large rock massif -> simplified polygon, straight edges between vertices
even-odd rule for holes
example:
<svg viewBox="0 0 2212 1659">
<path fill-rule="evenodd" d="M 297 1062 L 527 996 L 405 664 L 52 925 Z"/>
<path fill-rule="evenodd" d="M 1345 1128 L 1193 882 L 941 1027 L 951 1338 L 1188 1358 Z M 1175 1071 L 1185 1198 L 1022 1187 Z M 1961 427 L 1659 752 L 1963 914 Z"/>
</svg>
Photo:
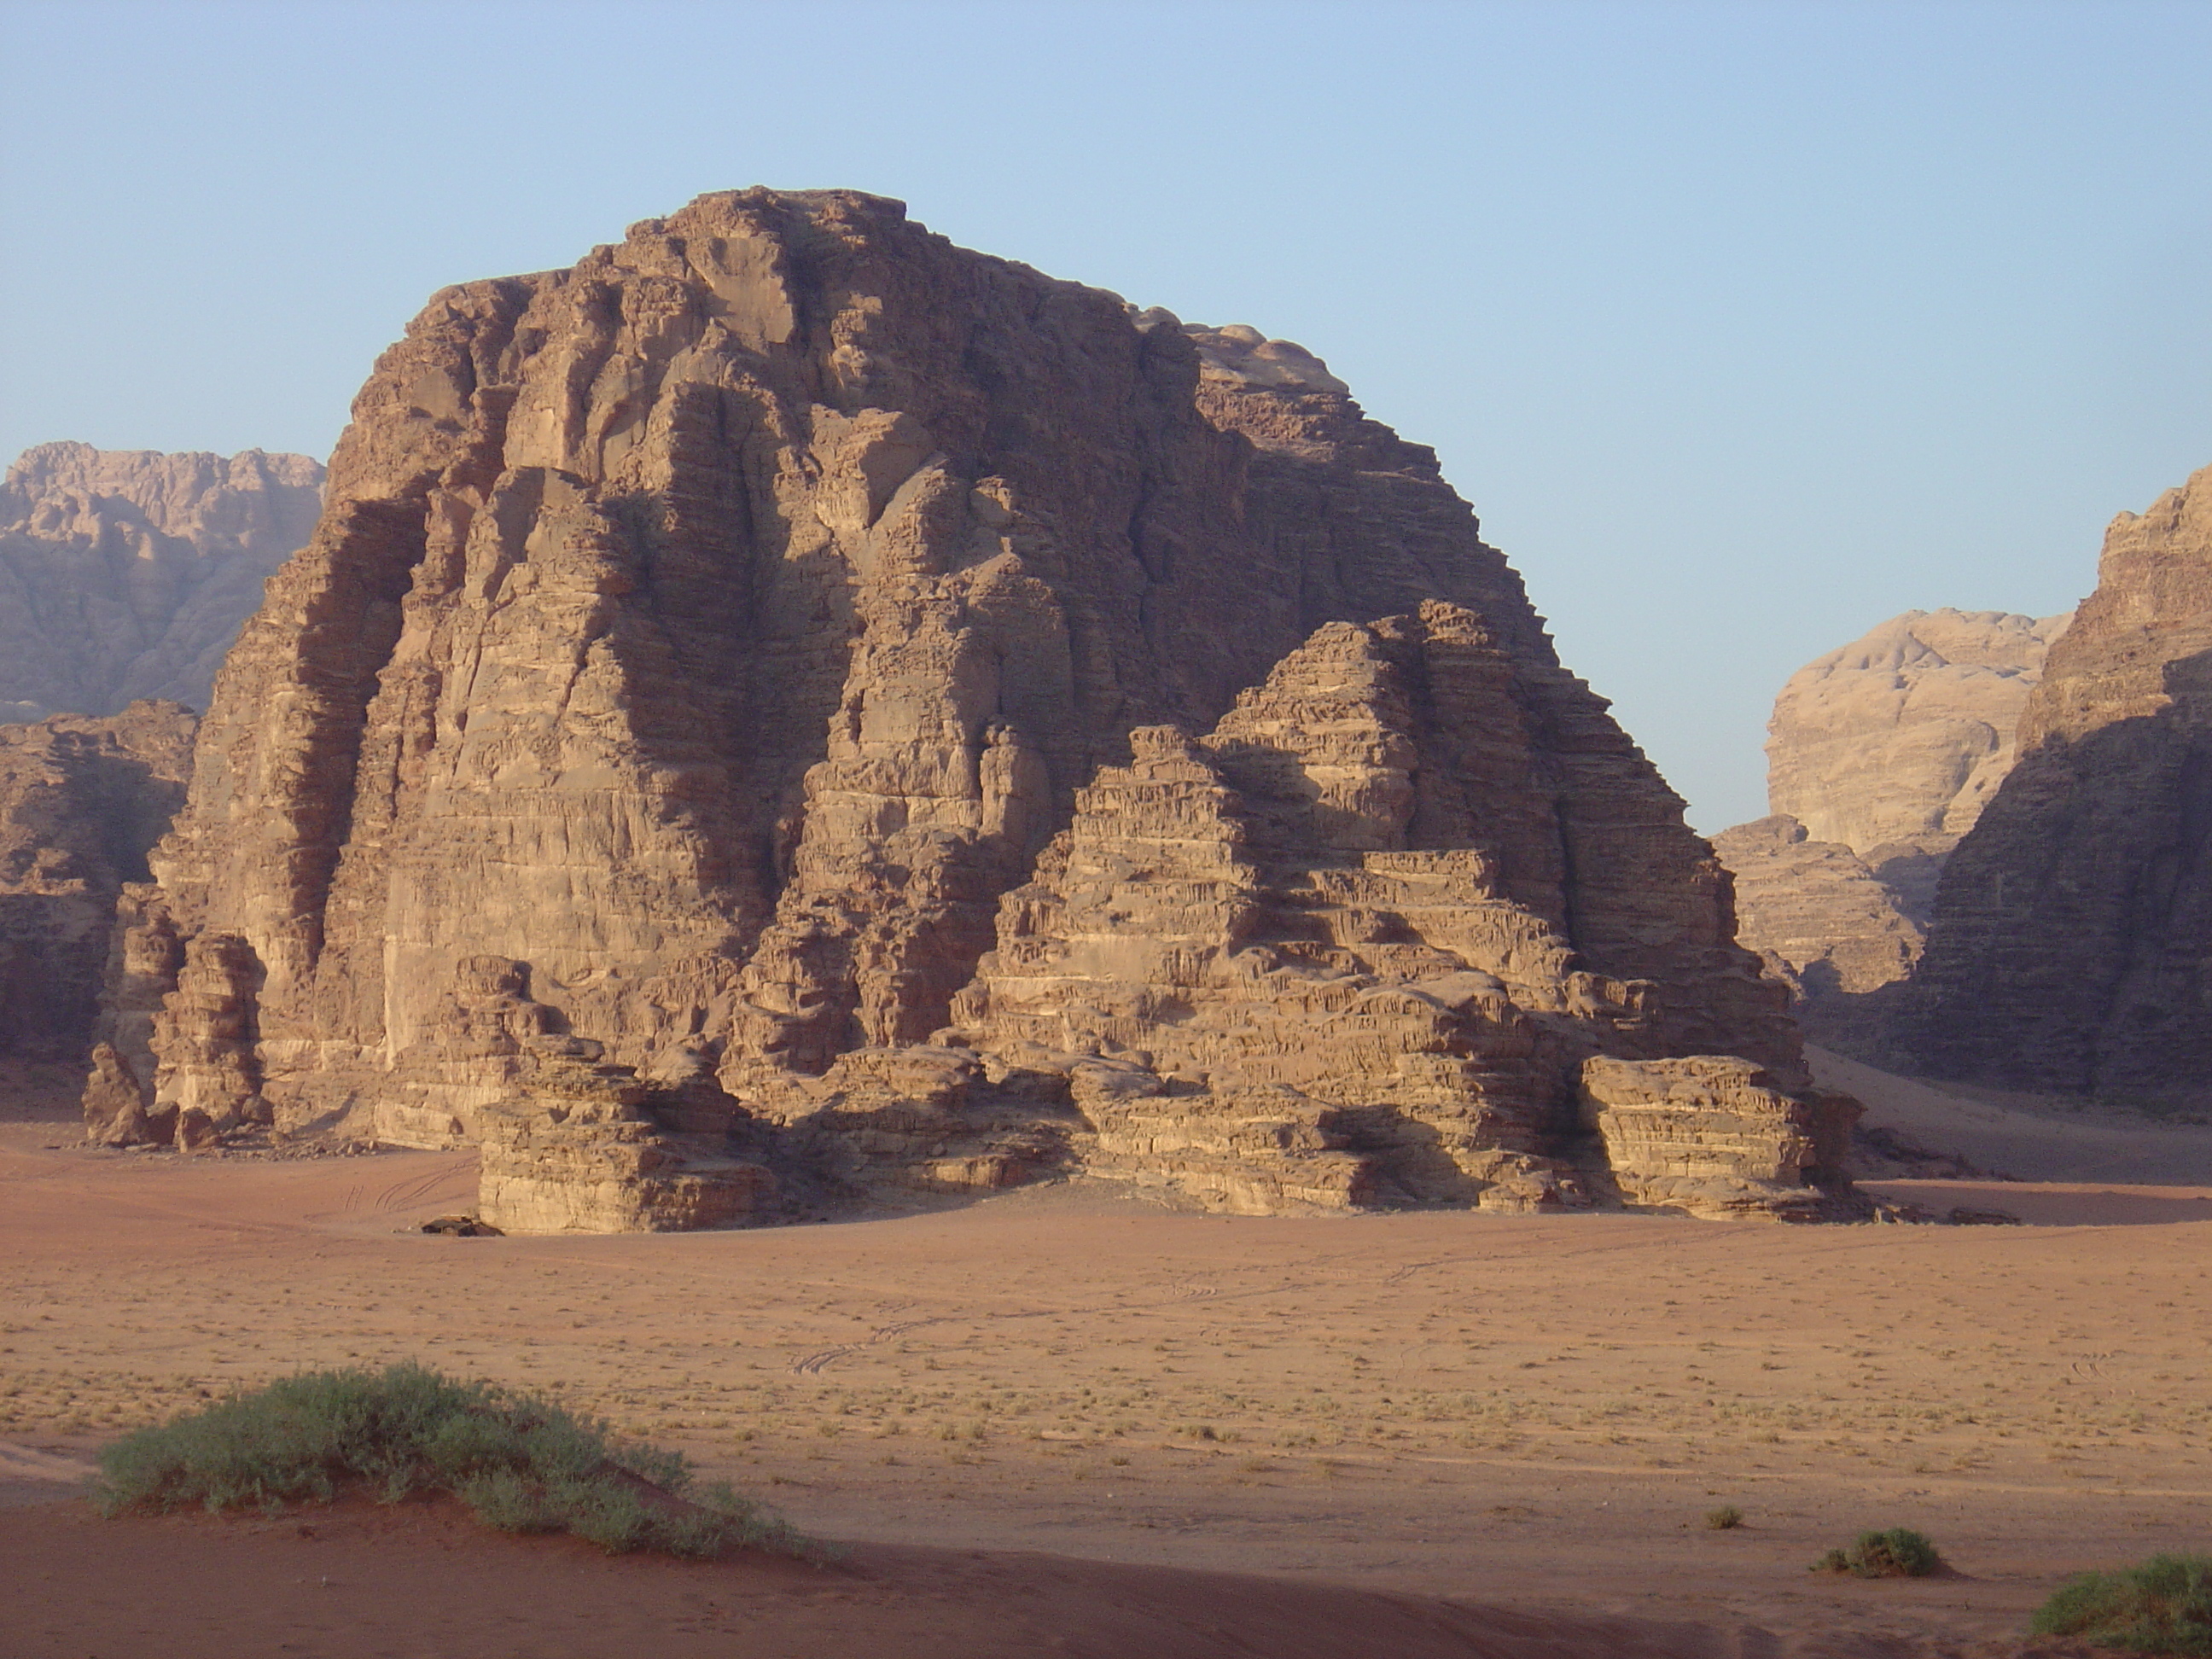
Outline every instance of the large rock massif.
<svg viewBox="0 0 2212 1659">
<path fill-rule="evenodd" d="M 1945 869 L 1926 952 L 1890 1028 L 1900 1059 L 1932 1075 L 2154 1104 L 2202 1104 L 2212 1097 L 2212 469 L 2203 470 L 2141 514 L 2121 514 L 2106 535 L 2096 590 L 2056 645 L 2018 728 L 2020 758 Z"/>
<path fill-rule="evenodd" d="M 1841 843 L 1868 857 L 1888 845 L 1959 837 L 1970 829 L 2015 760 L 2014 732 L 2053 641 L 2063 634 L 2072 613 L 2039 618 L 1990 611 L 1946 610 L 1905 612 L 1801 669 L 1779 692 L 1769 728 L 1769 795 L 1771 811 L 1797 818 L 1810 840 Z"/>
<path fill-rule="evenodd" d="M 43 1065 L 80 1066 L 91 1043 L 118 901 L 126 884 L 148 879 L 147 854 L 184 799 L 195 723 L 191 712 L 174 703 L 139 702 L 111 717 L 54 716 L 36 723 L 0 726 L 0 1061 L 7 1062 L 0 1088 L 20 1093 Z"/>
<path fill-rule="evenodd" d="M 223 667 L 180 817 L 118 965 L 115 1007 L 148 1011 L 146 1110 L 200 1138 L 266 1114 L 281 1132 L 341 1119 L 405 1145 L 483 1144 L 486 1215 L 535 1229 L 714 1225 L 874 1189 L 975 1191 L 1073 1169 L 1152 1182 L 1237 1212 L 1405 1201 L 1525 1208 L 1625 1200 L 1711 1214 L 1815 1214 L 1850 1104 L 1811 1092 L 1781 994 L 1735 941 L 1728 879 L 1648 762 L 1557 659 L 1518 580 L 1420 448 L 1367 418 L 1316 358 L 1246 328 L 1203 329 L 945 242 L 874 197 L 756 191 L 708 196 L 562 270 L 447 289 L 378 364 L 331 465 L 328 508 Z"/>
<path fill-rule="evenodd" d="M 1880 1014 L 1864 998 L 1908 976 L 1922 952 L 1942 871 L 1960 836 L 1971 829 L 2016 759 L 2014 732 L 2052 642 L 2064 633 L 2071 613 L 2045 618 L 1949 610 L 1905 612 L 1797 672 L 1777 698 L 1767 744 L 1771 817 L 1723 832 L 1713 845 L 1735 878 L 1740 941 L 1765 955 L 1772 969 L 1792 986 L 1808 1030 L 1826 1040 L 1864 1048 Z"/>
<path fill-rule="evenodd" d="M 80 442 L 45 444 L 23 453 L 0 483 L 0 716 L 29 721 L 48 712 L 117 714 L 135 699 L 170 699 L 204 710 L 215 673 L 245 618 L 260 605 L 264 580 L 308 539 L 321 509 L 323 466 L 307 457 L 251 451 L 227 459 L 210 454 L 99 451 Z"/>
</svg>

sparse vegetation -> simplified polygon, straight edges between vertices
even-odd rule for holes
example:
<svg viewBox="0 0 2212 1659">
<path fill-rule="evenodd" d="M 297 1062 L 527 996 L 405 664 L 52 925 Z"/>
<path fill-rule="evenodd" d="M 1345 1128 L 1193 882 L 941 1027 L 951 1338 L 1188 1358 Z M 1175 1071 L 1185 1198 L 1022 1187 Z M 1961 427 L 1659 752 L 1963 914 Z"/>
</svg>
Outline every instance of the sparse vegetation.
<svg viewBox="0 0 2212 1659">
<path fill-rule="evenodd" d="M 2100 1646 L 2146 1654 L 2212 1655 L 2212 1557 L 2159 1554 L 2138 1565 L 2109 1573 L 2085 1572 L 2066 1582 L 2031 1618 L 2031 1631 L 2037 1635 L 2076 1636 Z"/>
<path fill-rule="evenodd" d="M 103 1451 L 93 1498 L 104 1515 L 199 1506 L 214 1510 L 327 1501 L 359 1490 L 390 1504 L 419 1493 L 451 1492 L 487 1524 L 508 1532 L 572 1533 L 613 1553 L 646 1550 L 705 1557 L 739 1545 L 804 1554 L 809 1545 L 785 1523 L 720 1483 L 696 1487 L 683 1455 L 614 1439 L 607 1425 L 530 1395 L 448 1377 L 406 1363 L 385 1369 L 304 1371 L 131 1434 Z"/>
<path fill-rule="evenodd" d="M 1934 1544 L 1923 1535 L 1906 1528 L 1863 1531 L 1848 1549 L 1832 1549 L 1814 1564 L 1814 1571 L 1848 1573 L 1864 1577 L 1923 1577 L 1934 1572 L 1942 1563 Z"/>
<path fill-rule="evenodd" d="M 1718 1530 L 1737 1529 L 1743 1525 L 1743 1515 L 1740 1509 L 1732 1505 L 1723 1505 L 1707 1511 L 1704 1522 L 1709 1529 Z"/>
</svg>

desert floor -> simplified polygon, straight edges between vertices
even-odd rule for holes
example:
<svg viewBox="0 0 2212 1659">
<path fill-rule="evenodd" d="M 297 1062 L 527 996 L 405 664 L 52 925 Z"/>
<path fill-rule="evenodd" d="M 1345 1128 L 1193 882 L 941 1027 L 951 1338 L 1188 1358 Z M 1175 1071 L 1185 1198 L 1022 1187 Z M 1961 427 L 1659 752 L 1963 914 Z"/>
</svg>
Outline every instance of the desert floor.
<svg viewBox="0 0 2212 1659">
<path fill-rule="evenodd" d="M 471 1160 L 433 1152 L 283 1162 L 83 1150 L 60 1122 L 0 1123 L 0 1547 L 21 1570 L 0 1614 L 9 1657 L 267 1653 L 353 1656 L 896 1653 L 1697 1655 L 2008 1651 L 2028 1611 L 2068 1572 L 2212 1542 L 2212 1133 L 1938 1092 L 1823 1057 L 1883 1121 L 2027 1180 L 1884 1184 L 1889 1196 L 2014 1211 L 2027 1226 L 1779 1228 L 1634 1216 L 1231 1218 L 1181 1213 L 1112 1188 L 1036 1188 L 961 1208 L 816 1226 L 685 1236 L 449 1239 L 412 1228 L 473 1198 Z M 568 1543 L 490 1538 L 434 1510 L 99 1522 L 62 1486 L 104 1439 L 222 1389 L 300 1367 L 406 1359 L 557 1393 L 759 1492 L 808 1531 L 858 1546 L 838 1566 L 610 1562 Z M 1814 1555 L 1869 1526 L 1927 1532 L 1956 1571 L 1932 1580 L 1866 1582 L 1808 1573 Z M 1745 1524 L 1714 1531 L 1703 1517 L 1727 1504 Z"/>
</svg>

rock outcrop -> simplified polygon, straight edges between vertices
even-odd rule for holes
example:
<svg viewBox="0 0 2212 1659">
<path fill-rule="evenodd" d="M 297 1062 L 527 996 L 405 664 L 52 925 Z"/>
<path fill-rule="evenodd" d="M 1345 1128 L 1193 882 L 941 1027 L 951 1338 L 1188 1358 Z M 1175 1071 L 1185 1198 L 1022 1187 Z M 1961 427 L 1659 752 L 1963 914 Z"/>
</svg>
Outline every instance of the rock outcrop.
<svg viewBox="0 0 2212 1659">
<path fill-rule="evenodd" d="M 1791 989 L 1808 1034 L 1856 1052 L 1867 1048 L 1883 1015 L 1876 993 L 1905 979 L 1919 957 L 1942 868 L 1960 836 L 1970 830 L 2015 759 L 2014 731 L 2052 641 L 2063 635 L 2072 614 L 2042 618 L 1947 610 L 1905 612 L 1797 672 L 1777 697 L 1767 743 L 1771 817 L 1723 832 L 1714 847 L 1735 878 L 1741 942 L 1759 952 Z"/>
<path fill-rule="evenodd" d="M 141 702 L 106 719 L 58 714 L 35 723 L 0 726 L 0 1058 L 25 1065 L 82 1066 L 92 1043 L 118 898 L 127 884 L 147 879 L 147 854 L 183 800 L 195 722 L 191 712 L 174 703 Z"/>
<path fill-rule="evenodd" d="M 1765 1151 L 1675 1170 L 1688 1209 L 1802 1211 L 1820 1125 L 1847 1111 L 1810 1093 L 1780 995 L 1735 942 L 1727 880 L 1660 777 L 1554 653 L 1518 580 L 1422 449 L 1367 418 L 1316 357 L 1244 328 L 1205 329 L 948 244 L 879 198 L 751 191 L 709 196 L 562 270 L 447 289 L 377 366 L 331 464 L 328 506 L 308 547 L 279 572 L 218 678 L 185 811 L 160 849 L 130 960 L 176 964 L 151 1033 L 156 1105 L 292 1129 L 340 1119 L 407 1145 L 486 1140 L 489 1217 L 501 1225 L 663 1225 L 752 1213 L 767 1185 L 708 1156 L 774 1168 L 781 1189 L 974 1191 L 1067 1169 L 1111 1169 L 1247 1210 L 1392 1200 L 1527 1205 L 1654 1189 L 1610 1165 L 1581 1070 L 1723 1055 L 1756 1072 L 1667 1121 L 1735 1145 L 1771 1118 Z"/>
<path fill-rule="evenodd" d="M 1837 842 L 1812 841 L 1795 817 L 1777 815 L 1733 828 L 1713 838 L 1715 851 L 1734 876 L 1740 941 L 1768 957 L 1771 969 L 1793 984 L 1799 996 L 1815 1002 L 1838 994 L 1859 996 L 1908 976 L 1925 939 L 1901 894 L 1848 848 Z"/>
<path fill-rule="evenodd" d="M 245 619 L 260 604 L 264 580 L 308 539 L 320 511 L 323 466 L 307 457 L 250 451 L 228 459 L 209 454 L 100 451 L 78 442 L 40 445 L 15 461 L 0 486 L 0 713 L 21 720 L 54 711 L 113 714 L 136 699 L 170 699 L 204 710 L 216 671 Z"/>
<path fill-rule="evenodd" d="M 1196 743 L 1171 726 L 1133 730 L 1130 766 L 1104 769 L 1078 798 L 1075 819 L 1000 906 L 997 945 L 956 1004 L 950 1041 L 977 1049 L 1006 1074 L 1061 1073 L 1095 1139 L 1085 1167 L 1183 1189 L 1225 1208 L 1261 1212 L 1304 1204 L 1457 1203 L 1518 1211 L 1586 1204 L 1605 1189 L 1705 1214 L 1783 1202 L 1808 1208 L 1814 1114 L 1762 1073 L 1766 1115 L 1791 1133 L 1765 1135 L 1759 1154 L 1671 1161 L 1613 1116 L 1562 1115 L 1600 1074 L 1620 1101 L 1674 1093 L 1672 1055 L 1713 1046 L 1715 1010 L 1726 1009 L 1739 1046 L 1779 1057 L 1791 1042 L 1714 931 L 1700 996 L 1676 1000 L 1650 977 L 1616 978 L 1584 970 L 1569 934 L 1575 905 L 1680 945 L 1712 924 L 1711 896 L 1663 879 L 1680 832 L 1650 819 L 1599 824 L 1609 765 L 1629 754 L 1625 738 L 1590 720 L 1563 755 L 1528 718 L 1559 670 L 1516 665 L 1473 611 L 1432 601 L 1415 616 L 1325 626 Z M 1709 1148 L 1712 1121 L 1671 1143 Z M 1602 1146 L 1577 1146 L 1577 1130 L 1601 1132 Z M 1757 1073 L 1749 1060 L 1696 1062 Z"/>
<path fill-rule="evenodd" d="M 1989 611 L 1907 611 L 1801 669 L 1778 694 L 1768 730 L 1770 811 L 1797 819 L 1810 841 L 1840 843 L 1876 866 L 1887 847 L 1936 842 L 1945 850 L 1972 827 L 2015 759 L 2014 733 L 2052 642 L 2063 635 L 2072 613 L 2039 618 Z"/>
<path fill-rule="evenodd" d="M 2212 927 L 2212 469 L 2203 470 L 2141 515 L 2122 514 L 2106 533 L 2096 589 L 2052 652 L 2018 727 L 2019 759 L 1945 869 L 1926 951 L 1891 1029 L 1899 1058 L 1930 1075 L 2152 1104 L 2203 1103 L 2212 1092 L 2212 983 L 2204 943 Z"/>
</svg>

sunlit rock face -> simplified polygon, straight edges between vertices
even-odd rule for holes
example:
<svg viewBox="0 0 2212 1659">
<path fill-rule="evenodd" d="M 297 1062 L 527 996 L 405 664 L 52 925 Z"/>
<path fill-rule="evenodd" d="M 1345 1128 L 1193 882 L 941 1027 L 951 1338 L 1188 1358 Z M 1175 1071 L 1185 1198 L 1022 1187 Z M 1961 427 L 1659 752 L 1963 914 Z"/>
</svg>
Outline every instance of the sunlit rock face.
<svg viewBox="0 0 2212 1659">
<path fill-rule="evenodd" d="M 553 1225 L 676 1225 L 757 1218 L 796 1194 L 979 1190 L 1067 1170 L 1169 1182 L 1224 1208 L 1381 1202 L 1533 1205 L 1633 1201 L 1581 1086 L 1588 1060 L 1738 1056 L 1788 1123 L 1740 1191 L 1704 1164 L 1677 1207 L 1791 1213 L 1818 1162 L 1795 1029 L 1734 933 L 1727 879 L 1651 766 L 1556 656 L 1519 580 L 1423 449 L 1368 418 L 1317 357 L 1246 328 L 1204 329 L 946 242 L 880 198 L 758 190 L 708 196 L 561 270 L 447 289 L 377 365 L 331 464 L 328 503 L 308 547 L 280 571 L 219 678 L 184 815 L 154 860 L 176 987 L 155 1021 L 154 1103 L 289 1127 L 343 1120 L 412 1145 L 489 1138 L 510 1214 Z"/>
<path fill-rule="evenodd" d="M 1874 863 L 1886 847 L 1960 836 L 1971 829 L 2015 758 L 2014 732 L 2053 641 L 2063 635 L 2073 613 L 2043 617 L 1948 610 L 1905 612 L 1796 672 L 1777 697 L 1768 742 L 1770 810 L 1798 819 L 1811 841 L 1841 843 Z"/>
</svg>

